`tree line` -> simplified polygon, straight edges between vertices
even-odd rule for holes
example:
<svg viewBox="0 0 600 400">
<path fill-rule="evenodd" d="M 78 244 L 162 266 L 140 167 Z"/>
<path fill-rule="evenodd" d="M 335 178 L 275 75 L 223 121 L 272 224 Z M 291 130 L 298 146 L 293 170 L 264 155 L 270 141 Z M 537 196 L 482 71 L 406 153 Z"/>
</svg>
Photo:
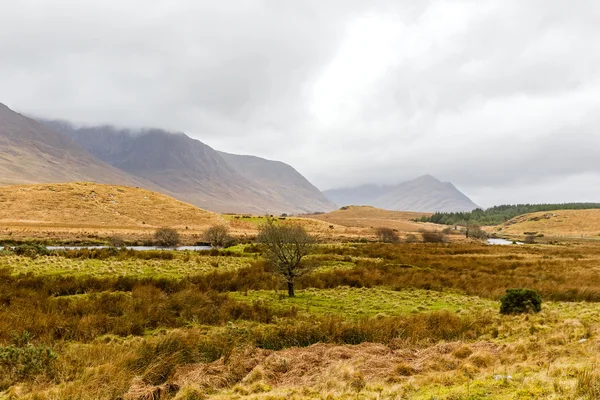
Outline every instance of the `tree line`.
<svg viewBox="0 0 600 400">
<path fill-rule="evenodd" d="M 517 216 L 529 213 L 560 210 L 600 209 L 600 203 L 560 203 L 556 204 L 527 204 L 505 205 L 495 206 L 484 210 L 479 208 L 469 212 L 437 212 L 429 217 L 424 216 L 417 220 L 423 222 L 429 222 L 447 225 L 460 225 L 464 226 L 473 225 L 496 225 L 501 224 Z"/>
</svg>

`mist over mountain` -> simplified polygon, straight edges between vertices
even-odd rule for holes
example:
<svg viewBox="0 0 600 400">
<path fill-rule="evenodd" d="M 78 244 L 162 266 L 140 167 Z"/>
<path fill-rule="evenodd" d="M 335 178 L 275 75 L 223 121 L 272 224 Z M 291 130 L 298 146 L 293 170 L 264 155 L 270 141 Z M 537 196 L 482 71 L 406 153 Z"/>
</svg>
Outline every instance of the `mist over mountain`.
<svg viewBox="0 0 600 400">
<path fill-rule="evenodd" d="M 70 138 L 54 131 L 34 120 L 13 111 L 0 102 L 0 185 L 14 184 L 78 181 L 89 181 L 137 186 L 143 185 L 151 189 L 155 189 L 151 183 L 132 176 L 123 171 L 111 166 L 97 158 Z"/>
<path fill-rule="evenodd" d="M 442 211 L 440 212 L 469 211 L 479 207 L 460 191 L 451 182 L 443 182 L 429 175 L 425 175 L 410 181 L 390 186 L 364 185 L 353 188 L 346 188 L 327 190 L 323 192 L 329 199 L 338 205 L 369 205 L 380 208 L 391 210 L 428 212 Z"/>
<path fill-rule="evenodd" d="M 207 145 L 182 133 L 173 133 L 158 129 L 148 129 L 137 131 L 116 128 L 111 126 L 78 127 L 63 121 L 42 120 L 45 125 L 66 135 L 101 160 L 127 173 L 149 180 L 167 193 L 177 198 L 207 209 L 222 212 L 283 213 L 301 213 L 332 210 L 336 207 L 315 187 L 292 167 L 284 163 L 251 156 L 241 156 L 218 152 Z"/>
</svg>

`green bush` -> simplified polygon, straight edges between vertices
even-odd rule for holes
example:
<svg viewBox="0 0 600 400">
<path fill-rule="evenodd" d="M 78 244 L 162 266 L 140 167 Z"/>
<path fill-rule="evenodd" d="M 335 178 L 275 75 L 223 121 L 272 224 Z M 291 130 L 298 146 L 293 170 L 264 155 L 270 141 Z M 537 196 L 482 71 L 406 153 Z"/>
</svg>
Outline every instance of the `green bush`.
<svg viewBox="0 0 600 400">
<path fill-rule="evenodd" d="M 18 246 L 15 246 L 13 250 L 16 255 L 26 256 L 28 257 L 35 258 L 39 255 L 48 255 L 49 253 L 48 249 L 44 246 L 39 244 L 23 244 Z"/>
<path fill-rule="evenodd" d="M 501 299 L 500 314 L 536 313 L 541 311 L 541 306 L 542 300 L 538 293 L 534 290 L 518 288 L 519 289 L 507 289 L 505 295 Z"/>
<path fill-rule="evenodd" d="M 29 343 L 30 336 L 26 331 L 21 335 L 16 335 L 13 339 L 14 344 L 4 347 L 0 346 L 0 391 L 6 389 L 11 385 L 19 381 L 28 380 L 33 380 L 41 375 L 50 376 L 53 372 L 53 367 L 56 356 L 49 347 L 41 346 L 37 346 Z"/>
</svg>

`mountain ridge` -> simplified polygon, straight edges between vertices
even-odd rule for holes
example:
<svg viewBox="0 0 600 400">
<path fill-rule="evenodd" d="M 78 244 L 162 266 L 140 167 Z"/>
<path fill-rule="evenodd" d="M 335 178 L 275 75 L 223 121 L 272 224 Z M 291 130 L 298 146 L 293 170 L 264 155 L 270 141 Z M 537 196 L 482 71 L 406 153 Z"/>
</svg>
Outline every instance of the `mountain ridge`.
<svg viewBox="0 0 600 400">
<path fill-rule="evenodd" d="M 380 185 L 368 184 L 351 188 L 331 189 L 323 192 L 329 199 L 340 206 L 349 205 L 366 205 L 389 210 L 423 212 L 432 212 L 469 211 L 479 207 L 461 192 L 451 182 L 443 182 L 430 175 L 424 175 L 412 180 L 395 185 Z"/>
<path fill-rule="evenodd" d="M 47 183 L 51 182 L 88 181 L 136 186 L 145 185 L 154 189 L 150 183 L 127 174 L 99 160 L 86 150 L 76 144 L 73 140 L 50 129 L 36 121 L 12 110 L 0 102 L 0 184 Z"/>
<path fill-rule="evenodd" d="M 132 175 L 144 178 L 161 188 L 164 193 L 202 208 L 222 212 L 249 212 L 258 214 L 275 213 L 305 213 L 317 211 L 330 211 L 336 207 L 322 193 L 292 167 L 282 162 L 267 160 L 253 156 L 242 156 L 219 152 L 200 141 L 179 132 L 175 133 L 159 129 L 145 129 L 137 131 L 116 128 L 109 125 L 77 127 L 65 121 L 40 120 L 46 125 L 70 137 L 78 144 L 103 161 Z"/>
</svg>

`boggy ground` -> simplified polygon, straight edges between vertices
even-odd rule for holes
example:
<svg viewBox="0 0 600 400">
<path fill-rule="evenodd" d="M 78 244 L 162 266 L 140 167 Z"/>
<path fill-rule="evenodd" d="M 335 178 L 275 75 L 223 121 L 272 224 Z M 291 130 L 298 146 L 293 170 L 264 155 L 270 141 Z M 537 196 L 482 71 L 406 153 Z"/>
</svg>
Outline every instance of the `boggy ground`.
<svg viewBox="0 0 600 400">
<path fill-rule="evenodd" d="M 600 399 L 599 349 L 600 245 L 584 244 L 516 246 L 488 246 L 474 243 L 450 244 L 369 244 L 321 245 L 312 256 L 321 267 L 298 281 L 298 298 L 285 298 L 279 280 L 266 271 L 257 250 L 249 246 L 223 251 L 197 253 L 78 251 L 23 258 L 5 250 L 0 257 L 0 398 L 51 399 L 253 399 Z M 534 315 L 503 316 L 498 313 L 498 300 L 506 288 L 520 286 L 538 289 L 544 298 L 543 311 Z"/>
</svg>

